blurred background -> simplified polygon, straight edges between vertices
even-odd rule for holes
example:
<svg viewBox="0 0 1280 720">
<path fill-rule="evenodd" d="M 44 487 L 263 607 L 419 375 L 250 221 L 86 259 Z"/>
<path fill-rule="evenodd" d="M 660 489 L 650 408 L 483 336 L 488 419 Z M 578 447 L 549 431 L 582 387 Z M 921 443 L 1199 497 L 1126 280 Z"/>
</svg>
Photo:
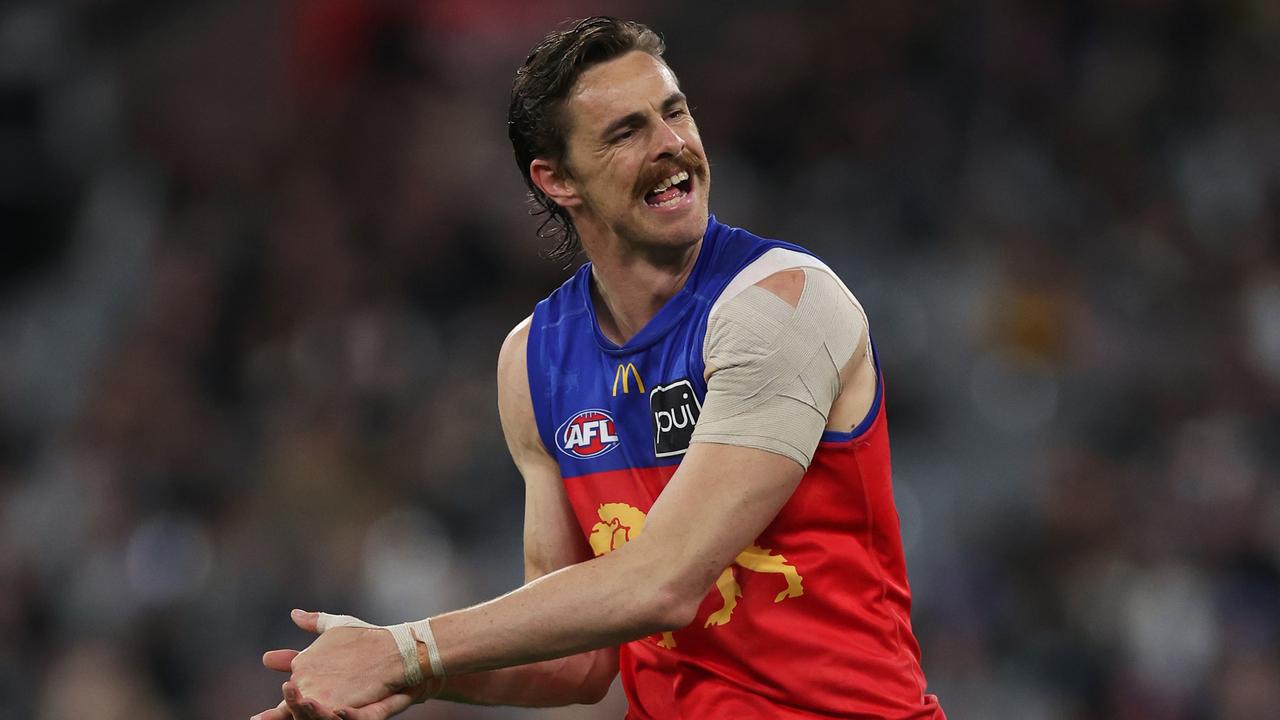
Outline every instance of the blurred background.
<svg viewBox="0 0 1280 720">
<path fill-rule="evenodd" d="M 0 7 L 0 667 L 0 718 L 241 718 L 277 703 L 281 678 L 259 666 L 261 651 L 308 641 L 287 619 L 290 607 L 352 612 L 381 623 L 416 618 L 492 597 L 521 583 L 522 486 L 500 438 L 493 379 L 502 337 L 569 272 L 544 259 L 504 129 L 512 73 L 541 35 L 568 18 L 604 12 L 645 20 L 665 35 L 716 171 L 712 208 L 724 221 L 809 246 L 836 268 L 867 307 L 888 381 L 896 486 L 926 673 L 952 718 L 1194 720 L 1264 718 L 1280 708 L 1280 5 L 1270 0 L 1155 0 L 813 3 L 523 2 L 12 0 Z M 601 706 L 538 712 L 439 705 L 409 711 L 420 718 L 621 718 L 617 692 Z"/>
</svg>

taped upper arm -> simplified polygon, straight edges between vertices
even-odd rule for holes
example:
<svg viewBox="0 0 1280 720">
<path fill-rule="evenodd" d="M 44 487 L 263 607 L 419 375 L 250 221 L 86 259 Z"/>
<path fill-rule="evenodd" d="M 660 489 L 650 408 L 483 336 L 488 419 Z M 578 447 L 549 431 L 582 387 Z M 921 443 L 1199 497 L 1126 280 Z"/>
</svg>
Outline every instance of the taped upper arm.
<svg viewBox="0 0 1280 720">
<path fill-rule="evenodd" d="M 787 456 L 806 468 L 821 437 L 861 348 L 866 348 L 866 321 L 860 307 L 840 282 L 824 268 L 790 268 L 772 274 L 728 297 L 718 300 L 709 322 L 703 351 L 709 373 L 707 398 L 692 441 L 748 446 Z"/>
<path fill-rule="evenodd" d="M 499 355 L 498 370 L 499 415 L 506 443 L 525 484 L 524 552 L 525 560 L 525 582 L 591 557 L 591 552 L 578 525 L 566 493 L 557 463 L 546 451 L 538 431 L 529 388 L 527 364 L 527 344 L 530 319 L 526 318 L 506 337 Z"/>
</svg>

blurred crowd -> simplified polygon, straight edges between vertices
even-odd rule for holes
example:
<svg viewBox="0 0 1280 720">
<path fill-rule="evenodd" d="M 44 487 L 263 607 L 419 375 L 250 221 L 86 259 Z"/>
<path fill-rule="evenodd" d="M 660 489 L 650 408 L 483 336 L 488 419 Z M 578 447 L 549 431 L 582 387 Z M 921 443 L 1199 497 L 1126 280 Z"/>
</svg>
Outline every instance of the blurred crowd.
<svg viewBox="0 0 1280 720">
<path fill-rule="evenodd" d="M 261 651 L 308 642 L 287 618 L 290 607 L 354 613 L 380 623 L 417 618 L 489 598 L 521 583 L 522 484 L 507 456 L 496 415 L 495 358 L 502 339 L 570 271 L 545 260 L 504 129 L 513 72 L 539 37 L 567 18 L 603 12 L 644 20 L 663 33 L 714 165 L 713 212 L 728 223 L 809 246 L 840 272 L 868 310 L 887 380 L 898 498 L 926 674 L 951 717 L 1026 720 L 1257 720 L 1280 708 L 1280 6 L 1269 0 L 1173 0 L 791 3 L 545 2 L 18 0 L 0 7 L 0 632 L 0 718 L 241 718 L 278 703 L 281 678 L 258 664 Z M 596 707 L 541 712 L 431 704 L 408 713 L 421 718 L 621 718 L 618 692 Z"/>
</svg>

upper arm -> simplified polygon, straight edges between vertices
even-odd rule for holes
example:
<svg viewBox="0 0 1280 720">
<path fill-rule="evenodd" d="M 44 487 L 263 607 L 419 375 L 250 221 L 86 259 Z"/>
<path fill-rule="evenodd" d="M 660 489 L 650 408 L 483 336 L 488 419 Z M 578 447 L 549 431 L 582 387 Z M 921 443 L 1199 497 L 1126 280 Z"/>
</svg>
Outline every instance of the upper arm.
<svg viewBox="0 0 1280 720">
<path fill-rule="evenodd" d="M 546 451 L 538 432 L 529 387 L 527 365 L 527 344 L 530 319 L 526 317 L 507 337 L 500 352 L 498 366 L 499 415 L 508 448 L 525 484 L 524 554 L 525 552 L 525 582 L 592 557 L 589 548 L 579 529 L 561 479 L 558 464 Z"/>
<path fill-rule="evenodd" d="M 858 359 L 866 356 L 867 338 L 865 315 L 840 280 L 822 268 L 784 269 L 717 300 L 708 321 L 703 350 L 708 371 L 707 397 L 691 442 L 751 446 L 784 454 L 807 468 L 825 427 L 847 431 L 856 423 L 847 421 L 853 404 L 846 399 L 866 395 L 865 413 L 874 395 L 874 377 L 855 373 Z"/>
<path fill-rule="evenodd" d="M 852 425 L 848 398 L 866 396 L 868 378 L 859 369 L 867 347 L 866 319 L 850 296 L 848 306 L 794 320 L 831 326 L 831 332 L 845 333 L 835 357 L 821 332 L 784 333 L 782 327 L 776 337 L 754 336 L 729 338 L 746 346 L 757 344 L 751 352 L 735 356 L 733 367 L 716 368 L 709 360 L 708 390 L 698 428 L 711 416 L 722 418 L 740 410 L 749 423 L 721 423 L 699 442 L 697 433 L 677 471 L 650 510 L 645 532 L 655 553 L 686 560 L 673 564 L 670 578 L 684 598 L 700 598 L 715 577 L 767 527 L 796 489 L 806 469 L 791 447 L 808 443 L 810 453 L 829 423 Z M 756 402 L 757 398 L 729 397 L 728 384 L 746 385 L 739 373 L 758 380 L 758 366 L 778 362 L 773 353 L 794 354 L 799 349 L 826 363 L 824 371 L 804 376 L 804 382 L 836 388 L 816 409 L 787 396 L 784 403 Z M 774 273 L 755 284 L 793 310 L 801 304 L 808 273 L 794 269 Z M 780 381 L 767 388 L 757 384 L 750 388 L 759 397 L 779 390 L 779 395 L 796 394 Z M 778 428 L 797 421 L 802 428 L 785 439 L 792 444 L 783 451 L 772 441 L 789 433 Z M 745 439 L 718 434 L 740 426 L 758 437 Z M 832 282 L 848 295 L 833 276 L 822 275 L 827 290 Z M 789 347 L 787 343 L 817 343 L 810 348 Z M 786 318 L 786 310 L 779 305 L 777 317 Z M 796 420 L 811 410 L 813 418 Z M 738 331 L 731 326 L 723 331 L 731 335 Z M 869 381 L 874 393 L 874 372 Z M 871 405 L 868 397 L 861 413 Z"/>
</svg>

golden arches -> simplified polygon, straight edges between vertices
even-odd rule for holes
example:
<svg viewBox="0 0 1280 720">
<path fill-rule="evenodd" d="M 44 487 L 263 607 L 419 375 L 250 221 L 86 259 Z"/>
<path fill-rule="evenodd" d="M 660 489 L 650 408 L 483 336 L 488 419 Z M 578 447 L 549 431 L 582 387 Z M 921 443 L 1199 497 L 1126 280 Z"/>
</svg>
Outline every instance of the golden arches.
<svg viewBox="0 0 1280 720">
<path fill-rule="evenodd" d="M 633 363 L 618 364 L 615 374 L 612 390 L 612 396 L 617 397 L 619 381 L 621 381 L 624 395 L 630 393 L 629 380 L 633 376 L 638 392 L 643 394 L 645 390 L 638 370 Z"/>
</svg>

